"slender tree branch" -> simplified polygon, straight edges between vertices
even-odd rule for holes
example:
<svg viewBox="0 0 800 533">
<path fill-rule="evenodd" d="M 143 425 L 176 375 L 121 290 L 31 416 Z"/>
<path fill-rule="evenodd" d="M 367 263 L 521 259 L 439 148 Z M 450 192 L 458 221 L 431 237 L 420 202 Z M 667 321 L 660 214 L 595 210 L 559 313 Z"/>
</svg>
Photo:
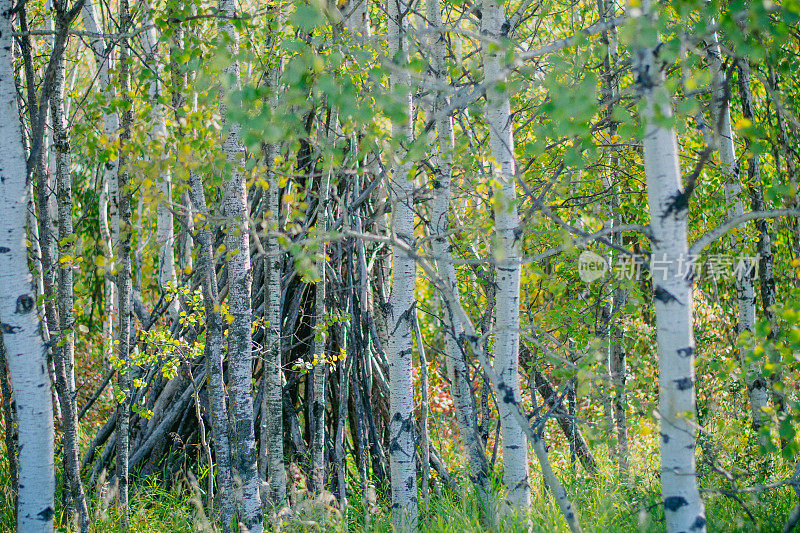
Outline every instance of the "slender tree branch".
<svg viewBox="0 0 800 533">
<path fill-rule="evenodd" d="M 714 229 L 706 233 L 698 239 L 689 247 L 689 255 L 695 255 L 701 252 L 710 244 L 726 234 L 731 229 L 740 227 L 747 222 L 754 220 L 778 218 L 788 216 L 800 216 L 800 209 L 776 209 L 778 210 L 760 211 L 752 212 L 733 218 Z"/>
</svg>

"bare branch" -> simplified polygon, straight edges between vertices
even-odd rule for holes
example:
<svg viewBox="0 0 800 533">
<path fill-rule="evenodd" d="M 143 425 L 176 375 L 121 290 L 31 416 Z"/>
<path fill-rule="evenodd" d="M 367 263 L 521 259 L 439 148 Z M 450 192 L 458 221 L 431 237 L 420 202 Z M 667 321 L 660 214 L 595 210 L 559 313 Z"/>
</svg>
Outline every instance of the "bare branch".
<svg viewBox="0 0 800 533">
<path fill-rule="evenodd" d="M 776 209 L 778 210 L 760 211 L 756 211 L 748 213 L 732 219 L 722 224 L 716 228 L 706 233 L 691 245 L 689 251 L 689 255 L 695 255 L 700 253 L 710 244 L 724 235 L 733 228 L 737 228 L 750 221 L 764 219 L 770 219 L 788 216 L 800 216 L 800 209 Z"/>
</svg>

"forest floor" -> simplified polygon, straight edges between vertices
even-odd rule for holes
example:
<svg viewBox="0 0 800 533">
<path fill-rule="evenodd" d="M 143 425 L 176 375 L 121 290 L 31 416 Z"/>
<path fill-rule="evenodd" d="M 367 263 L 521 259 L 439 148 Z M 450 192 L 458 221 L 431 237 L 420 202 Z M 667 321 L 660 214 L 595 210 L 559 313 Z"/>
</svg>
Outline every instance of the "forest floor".
<svg viewBox="0 0 800 533">
<path fill-rule="evenodd" d="M 657 449 L 648 447 L 636 447 L 630 484 L 620 485 L 609 456 L 596 455 L 602 471 L 598 478 L 591 478 L 580 469 L 569 466 L 568 454 L 556 448 L 551 450 L 556 470 L 578 511 L 584 531 L 601 532 L 662 531 L 664 527 L 660 503 L 656 464 L 658 460 Z M 130 497 L 130 527 L 127 531 L 165 533 L 169 532 L 216 531 L 206 516 L 201 502 L 206 481 L 203 471 L 195 482 L 181 474 L 167 489 L 155 478 L 136 481 Z M 740 494 L 735 498 L 712 492 L 704 492 L 709 531 L 780 531 L 797 499 L 788 485 L 771 490 Z M 524 531 L 518 521 L 507 520 L 490 529 L 479 521 L 478 503 L 459 465 L 451 465 L 455 482 L 463 492 L 459 495 L 446 490 L 431 490 L 430 502 L 421 504 L 420 531 L 449 532 Z M 294 516 L 280 527 L 280 531 L 392 531 L 385 497 L 380 496 L 369 525 L 365 529 L 359 489 L 354 486 L 349 507 L 344 517 L 330 507 L 317 503 L 301 490 L 297 490 Z M 544 487 L 535 464 L 531 466 L 532 499 L 531 520 L 533 531 L 568 531 L 557 506 Z M 126 531 L 117 510 L 97 496 L 97 490 L 90 489 L 90 508 L 93 518 L 92 532 Z M 7 456 L 0 443 L 0 532 L 13 531 L 15 524 Z M 58 511 L 56 517 L 57 531 L 75 531 L 74 525 L 68 525 L 58 490 L 56 494 Z M 718 474 L 701 476 L 701 485 L 730 488 L 730 484 L 722 485 Z M 787 479 L 791 473 L 791 464 L 777 468 L 784 476 L 777 474 L 771 479 Z"/>
<path fill-rule="evenodd" d="M 545 438 L 553 468 L 566 489 L 585 532 L 664 531 L 664 521 L 660 497 L 658 433 L 654 420 L 637 411 L 628 417 L 632 474 L 627 484 L 620 483 L 615 461 L 604 442 L 614 441 L 603 429 L 585 430 L 600 471 L 596 478 L 586 473 L 578 461 L 572 462 L 568 442 L 553 420 L 548 423 Z M 706 429 L 699 442 L 698 469 L 707 510 L 708 530 L 726 532 L 781 531 L 798 498 L 789 484 L 763 491 L 736 493 L 734 497 L 720 493 L 790 479 L 796 459 L 782 460 L 779 453 L 768 454 L 771 462 L 763 463 L 764 453 L 751 445 L 752 437 L 746 417 L 731 417 L 731 413 L 709 412 L 702 424 Z M 93 523 L 91 533 L 134 532 L 164 533 L 198 531 L 215 532 L 219 529 L 208 520 L 206 500 L 207 468 L 176 458 L 176 476 L 158 474 L 146 479 L 134 480 L 130 495 L 130 529 L 126 529 L 110 497 L 98 495 L 100 486 L 86 487 Z M 451 412 L 431 412 L 431 437 L 459 489 L 458 495 L 442 486 L 433 470 L 430 498 L 420 506 L 420 530 L 424 532 L 450 532 L 525 531 L 520 521 L 506 520 L 491 529 L 480 521 L 479 503 L 468 479 Z M 305 532 L 322 531 L 391 531 L 387 493 L 380 493 L 366 529 L 356 466 L 350 460 L 348 486 L 349 507 L 344 515 L 308 496 L 303 478 L 289 490 L 294 494 L 293 517 L 277 528 L 268 516 L 265 531 Z M 533 532 L 569 531 L 556 503 L 544 486 L 535 457 L 531 452 L 531 523 Z M 13 497 L 5 441 L 0 437 L 0 533 L 15 531 Z M 81 422 L 81 458 L 98 428 L 112 414 L 114 401 L 109 387 Z M 83 405 L 102 380 L 106 370 L 99 356 L 79 355 L 79 405 Z M 56 441 L 56 471 L 59 483 L 56 495 L 56 526 L 58 531 L 77 531 L 64 512 L 61 495 L 60 446 Z M 498 496 L 501 492 L 502 461 L 499 457 L 495 464 L 494 485 Z M 487 447 L 490 455 L 494 444 L 491 437 Z M 5 431 L 0 422 L 0 436 Z"/>
</svg>

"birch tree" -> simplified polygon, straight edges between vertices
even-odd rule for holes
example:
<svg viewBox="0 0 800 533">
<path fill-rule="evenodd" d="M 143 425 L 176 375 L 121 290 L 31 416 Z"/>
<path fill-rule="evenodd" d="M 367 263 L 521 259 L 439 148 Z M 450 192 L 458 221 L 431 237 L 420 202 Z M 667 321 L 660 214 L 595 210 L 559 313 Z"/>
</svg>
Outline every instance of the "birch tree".
<svg viewBox="0 0 800 533">
<path fill-rule="evenodd" d="M 417 496 L 412 377 L 412 321 L 415 303 L 414 293 L 416 268 L 414 259 L 405 251 L 393 244 L 391 290 L 388 301 L 388 343 L 386 352 L 389 366 L 390 400 L 389 427 L 389 464 L 391 472 L 391 510 L 393 527 L 398 531 L 411 531 L 417 528 L 418 500 Z M 412 169 L 405 147 L 413 138 L 413 118 L 410 78 L 403 68 L 408 62 L 409 53 L 408 30 L 408 15 L 411 5 L 405 0 L 388 0 L 388 57 L 398 68 L 391 71 L 390 88 L 401 102 L 403 118 L 392 121 L 392 141 L 396 146 L 394 153 L 390 155 L 392 168 L 390 187 L 391 200 L 393 206 L 391 232 L 400 241 L 413 248 L 415 242 L 412 204 L 413 182 L 410 175 Z"/>
<path fill-rule="evenodd" d="M 3 229 L 0 233 L 0 284 L 4 288 L 0 293 L 0 324 L 6 359 L 15 397 L 19 437 L 17 527 L 20 531 L 41 532 L 53 531 L 55 477 L 54 473 L 53 410 L 51 396 L 40 391 L 49 390 L 50 381 L 47 371 L 47 355 L 39 327 L 31 275 L 27 262 L 26 228 L 27 210 L 27 168 L 17 104 L 14 71 L 12 21 L 12 2 L 4 0 L 0 4 L 0 153 L 4 154 L 0 168 L 0 217 Z"/>
<path fill-rule="evenodd" d="M 640 112 L 645 125 L 643 141 L 644 161 L 653 245 L 652 261 L 660 261 L 661 270 L 653 279 L 659 375 L 659 393 L 658 412 L 661 442 L 661 483 L 667 531 L 706 531 L 705 507 L 698 490 L 695 451 L 695 386 L 692 282 L 693 274 L 682 274 L 679 269 L 688 258 L 687 226 L 688 196 L 682 185 L 678 148 L 675 130 L 663 123 L 672 117 L 671 102 L 664 86 L 664 66 L 657 56 L 659 39 L 655 23 L 658 11 L 651 8 L 650 0 L 644 0 L 637 27 L 638 35 L 632 66 L 641 103 Z"/>
<path fill-rule="evenodd" d="M 159 201 L 156 208 L 157 236 L 159 247 L 158 270 L 158 284 L 161 291 L 165 293 L 175 289 L 177 285 L 175 266 L 175 242 L 172 197 L 172 174 L 166 161 L 157 161 Z M 152 107 L 150 115 L 151 124 L 150 133 L 150 141 L 155 145 L 163 145 L 168 137 L 164 106 L 160 101 L 163 97 L 162 71 L 158 43 L 159 39 L 153 21 L 152 7 L 146 1 L 142 6 L 147 12 L 145 19 L 148 29 L 140 34 L 146 61 L 153 74 L 148 87 L 148 96 Z M 173 297 L 168 311 L 173 322 L 178 320 L 178 299 Z"/>
<path fill-rule="evenodd" d="M 730 88 L 723 69 L 721 48 L 718 34 L 715 30 L 711 35 L 708 51 L 708 60 L 713 76 L 713 96 L 712 100 L 715 138 L 720 157 L 720 168 L 724 181 L 724 190 L 728 218 L 733 219 L 744 214 L 743 190 L 739 176 L 739 164 L 736 156 L 729 102 Z M 752 265 L 746 264 L 746 260 L 740 259 L 735 269 L 736 274 L 735 285 L 738 312 L 737 331 L 739 335 L 753 332 L 756 320 L 755 289 L 752 277 Z M 746 348 L 740 348 L 740 358 L 745 376 L 745 383 L 749 396 L 753 429 L 757 432 L 764 423 L 765 417 L 764 409 L 768 406 L 768 387 L 757 360 L 747 361 L 750 356 Z M 743 249 L 741 237 L 731 236 L 731 247 L 734 253 L 741 254 Z"/>
<path fill-rule="evenodd" d="M 211 413 L 212 439 L 216 463 L 216 476 L 219 495 L 219 508 L 223 531 L 229 532 L 234 509 L 231 467 L 231 452 L 229 436 L 229 421 L 224 379 L 223 362 L 224 323 L 220 313 L 220 302 L 211 236 L 211 222 L 201 179 L 197 173 L 191 172 L 190 177 L 190 193 L 193 206 L 202 218 L 197 230 L 198 268 L 202 278 L 206 333 L 205 353 L 208 382 L 209 404 Z"/>
<path fill-rule="evenodd" d="M 325 429 L 327 363 L 325 355 L 327 335 L 327 327 L 325 310 L 326 288 L 326 248 L 327 216 L 332 168 L 332 163 L 328 163 L 322 173 L 319 186 L 319 200 L 317 214 L 317 236 L 319 240 L 318 253 L 322 259 L 316 264 L 320 278 L 315 287 L 315 312 L 316 324 L 313 347 L 313 358 L 316 362 L 313 369 L 314 389 L 312 408 L 313 427 L 312 458 L 312 480 L 316 491 L 320 492 L 324 489 L 326 456 L 325 445 Z M 335 139 L 338 118 L 336 108 L 331 108 L 328 115 L 327 145 L 332 145 Z"/>
<path fill-rule="evenodd" d="M 242 127 L 228 118 L 227 94 L 239 87 L 239 33 L 231 19 L 239 14 L 236 0 L 219 0 L 218 9 L 225 18 L 219 27 L 220 38 L 226 46 L 228 64 L 223 72 L 224 89 L 220 105 L 227 132 L 223 144 L 226 179 L 224 198 L 225 215 L 228 222 L 225 239 L 228 270 L 228 306 L 232 318 L 228 327 L 228 344 L 232 425 L 231 430 L 234 483 L 242 519 L 246 528 L 253 533 L 260 533 L 263 528 L 257 469 L 251 389 L 252 377 L 252 304 L 251 297 L 252 275 L 250 258 L 249 229 L 246 180 L 242 167 L 244 163 L 244 150 L 239 135 Z"/>
<path fill-rule="evenodd" d="M 616 318 L 617 311 L 622 308 L 628 295 L 623 288 L 615 287 L 612 292 L 608 309 L 610 322 L 605 325 L 608 338 L 608 366 L 612 387 L 612 409 L 617 443 L 616 452 L 619 475 L 623 481 L 627 480 L 629 471 L 629 454 L 626 406 L 626 378 L 627 370 L 626 355 L 622 332 Z M 619 46 L 617 28 L 613 27 L 602 33 L 602 42 L 607 47 L 604 55 L 603 96 L 609 107 L 607 111 L 608 123 L 607 131 L 609 144 L 616 145 L 617 125 L 613 118 L 613 106 L 620 93 L 618 68 L 619 58 Z M 606 184 L 611 190 L 611 199 L 609 205 L 611 219 L 609 223 L 612 228 L 619 225 L 619 158 L 616 152 L 616 147 L 612 147 L 609 156 L 608 172 L 606 176 Z M 616 0 L 600 0 L 598 4 L 602 23 L 615 19 L 617 8 Z M 611 234 L 611 244 L 620 245 L 620 236 L 617 232 Z"/>
<path fill-rule="evenodd" d="M 789 198 L 788 207 L 793 208 L 800 208 L 800 193 L 798 193 L 797 163 L 796 156 L 792 149 L 792 140 L 787 122 L 786 112 L 780 100 L 780 91 L 779 80 L 773 64 L 768 64 L 768 77 L 769 95 L 775 107 L 776 121 L 778 132 L 778 139 L 786 170 L 786 180 L 796 192 Z M 800 258 L 800 219 L 793 217 L 788 219 L 788 223 L 795 258 Z"/>
<path fill-rule="evenodd" d="M 264 143 L 263 153 L 267 176 L 266 205 L 265 217 L 267 233 L 264 239 L 265 259 L 265 294 L 264 317 L 266 321 L 264 346 L 266 355 L 262 379 L 265 393 L 261 409 L 261 448 L 266 460 L 260 477 L 268 482 L 272 504 L 281 508 L 286 502 L 287 481 L 284 460 L 283 429 L 283 380 L 281 338 L 281 300 L 282 258 L 277 236 L 279 230 L 280 190 L 275 164 L 276 155 L 279 147 L 277 143 Z M 269 108 L 274 113 L 277 109 L 279 98 L 279 78 L 283 62 L 279 58 L 276 65 L 271 65 L 266 74 L 266 82 L 273 93 L 268 97 Z M 276 8 L 275 35 L 282 30 L 284 5 L 280 1 Z"/>
<path fill-rule="evenodd" d="M 459 316 L 445 304 L 444 308 L 445 340 L 445 359 L 459 431 L 467 456 L 470 478 L 477 489 L 488 518 L 492 522 L 492 496 L 488 476 L 488 466 L 483 442 L 478 432 L 474 395 L 470 381 L 464 354 L 459 343 L 459 338 L 463 331 Z M 460 295 L 448 236 L 450 231 L 449 217 L 452 181 L 452 156 L 454 135 L 452 117 L 444 112 L 448 104 L 447 96 L 440 91 L 436 97 L 432 112 L 435 119 L 436 142 L 434 148 L 432 187 L 434 196 L 431 211 L 431 225 L 432 243 L 437 268 L 443 281 L 457 299 Z M 440 84 L 446 84 L 446 47 L 440 1 L 428 0 L 426 4 L 428 22 L 433 32 L 430 41 L 430 49 L 433 73 Z"/>
<path fill-rule="evenodd" d="M 66 57 L 62 56 L 56 68 L 50 106 L 56 162 L 55 169 L 57 190 L 59 258 L 58 262 L 57 297 L 60 337 L 56 351 L 56 377 L 63 420 L 64 441 L 63 448 L 64 483 L 68 490 L 69 498 L 66 507 L 77 511 L 82 533 L 89 531 L 89 514 L 82 481 L 80 475 L 78 413 L 76 399 L 75 374 L 75 341 L 74 337 L 75 323 L 73 305 L 73 262 L 77 249 L 72 220 L 72 178 L 70 164 L 71 159 L 64 102 Z M 66 24 L 64 5 L 56 4 L 56 28 Z M 65 32 L 67 28 L 58 28 Z"/>
<path fill-rule="evenodd" d="M 760 293 L 762 314 L 770 324 L 769 340 L 776 338 L 778 331 L 774 308 L 777 301 L 774 266 L 773 242 L 769 220 L 763 219 L 754 221 L 759 234 L 757 246 Z M 739 77 L 738 84 L 742 109 L 742 116 L 752 124 L 756 123 L 756 108 L 751 83 L 751 66 L 748 58 L 736 58 Z M 747 160 L 748 180 L 750 184 L 753 211 L 766 211 L 759 156 L 751 151 L 751 139 L 745 136 L 745 150 L 748 155 Z M 785 417 L 785 394 L 779 371 L 770 374 L 770 393 L 780 418 Z"/>
<path fill-rule="evenodd" d="M 526 436 L 513 413 L 521 398 L 519 379 L 519 334 L 520 278 L 519 248 L 522 235 L 517 208 L 513 126 L 508 93 L 504 91 L 503 41 L 508 38 L 510 24 L 504 14 L 503 4 L 493 0 L 484 0 L 482 8 L 481 31 L 490 39 L 483 52 L 484 79 L 491 80 L 486 92 L 485 118 L 489 132 L 494 197 L 495 234 L 497 285 L 496 306 L 495 364 L 498 374 L 497 395 L 503 439 L 504 484 L 508 490 L 508 503 L 513 511 L 525 517 L 530 506 L 530 492 L 528 468 L 528 445 Z"/>
<path fill-rule="evenodd" d="M 281 285 L 283 263 L 277 236 L 279 228 L 280 198 L 280 189 L 274 161 L 279 147 L 278 143 L 263 143 L 263 154 L 267 177 L 265 218 L 267 233 L 264 238 L 265 262 L 265 295 L 264 316 L 266 320 L 264 350 L 266 355 L 262 380 L 265 393 L 261 409 L 261 443 L 263 459 L 261 478 L 267 481 L 270 492 L 269 496 L 274 506 L 281 507 L 285 506 L 287 483 L 284 456 L 283 431 L 283 380 L 281 338 Z M 269 108 L 274 113 L 277 108 L 279 99 L 279 79 L 283 61 L 279 57 L 276 65 L 271 65 L 266 74 L 266 83 L 272 91 L 268 98 Z M 276 36 L 282 30 L 284 5 L 279 1 L 275 14 L 275 31 L 271 34 L 272 44 L 276 44 Z"/>
<path fill-rule="evenodd" d="M 28 156 L 35 180 L 36 202 L 36 212 L 38 220 L 38 250 L 40 254 L 42 300 L 44 313 L 41 328 L 46 345 L 50 346 L 59 328 L 56 303 L 53 298 L 56 294 L 56 232 L 52 222 L 56 216 L 54 190 L 55 158 L 49 158 L 51 135 L 44 133 L 50 123 L 48 109 L 44 91 L 37 98 L 36 85 L 30 41 L 23 50 L 28 99 L 28 113 L 31 123 L 42 128 L 38 145 L 33 142 Z M 48 351 L 48 367 L 54 387 L 53 396 L 56 420 L 61 420 L 61 403 L 57 396 L 57 385 L 54 364 L 54 351 L 51 347 Z M 58 50 L 53 38 L 50 52 L 51 60 L 58 52 L 63 53 L 66 42 L 60 42 Z M 48 16 L 46 23 L 52 32 L 52 20 Z M 24 21 L 28 15 L 24 12 L 20 12 L 20 19 Z M 51 88 L 54 77 L 51 76 Z M 34 130 L 33 135 L 38 135 Z"/>
<path fill-rule="evenodd" d="M 115 364 L 117 368 L 117 385 L 120 392 L 116 430 L 116 474 L 118 485 L 118 501 L 123 510 L 123 520 L 127 525 L 128 517 L 129 447 L 131 393 L 130 358 L 132 350 L 130 342 L 132 325 L 132 295 L 133 289 L 131 259 L 131 243 L 132 239 L 131 208 L 132 199 L 128 158 L 125 151 L 130 149 L 131 130 L 133 119 L 130 85 L 129 44 L 125 39 L 120 45 L 119 66 L 119 80 L 120 94 L 128 105 L 122 112 L 121 120 L 119 169 L 117 175 L 117 186 L 119 221 L 119 238 L 116 256 L 120 262 L 117 271 L 118 310 L 117 350 Z M 120 28 L 125 33 L 131 25 L 131 19 L 128 0 L 120 0 Z"/>
<path fill-rule="evenodd" d="M 119 164 L 118 158 L 114 158 L 102 163 L 102 174 L 98 210 L 100 230 L 104 246 L 104 263 L 111 272 L 115 269 L 114 260 L 115 244 L 118 240 L 119 232 L 117 185 L 116 181 Z M 99 90 L 107 102 L 116 96 L 109 71 L 112 66 L 113 58 L 110 47 L 103 38 L 96 8 L 93 0 L 83 0 L 82 17 L 85 29 L 95 35 L 88 40 L 93 53 L 98 80 Z M 102 325 L 105 358 L 109 360 L 113 350 L 114 326 L 114 317 L 116 313 L 116 295 L 113 280 L 104 277 L 104 315 Z M 109 107 L 109 111 L 103 113 L 103 132 L 109 140 L 115 139 L 119 132 L 119 114 Z M 109 223 L 109 208 L 112 219 Z"/>
</svg>

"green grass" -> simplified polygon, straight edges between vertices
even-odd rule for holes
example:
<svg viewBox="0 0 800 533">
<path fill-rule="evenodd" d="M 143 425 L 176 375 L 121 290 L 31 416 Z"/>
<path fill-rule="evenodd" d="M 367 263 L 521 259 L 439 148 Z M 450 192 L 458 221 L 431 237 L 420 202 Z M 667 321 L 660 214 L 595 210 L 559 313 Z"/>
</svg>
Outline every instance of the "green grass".
<svg viewBox="0 0 800 533">
<path fill-rule="evenodd" d="M 621 486 L 614 474 L 613 463 L 599 446 L 594 452 L 603 472 L 596 480 L 588 477 L 579 466 L 570 468 L 564 449 L 554 446 L 551 452 L 553 463 L 577 510 L 584 530 L 592 532 L 664 531 L 657 474 L 658 456 L 647 452 L 648 446 L 634 447 L 633 473 L 629 485 Z M 202 478 L 195 484 L 183 477 L 167 491 L 153 478 L 135 484 L 130 491 L 130 531 L 159 533 L 198 531 L 216 531 L 206 517 L 199 502 L 205 482 Z M 778 489 L 740 496 L 740 502 L 719 494 L 705 493 L 709 531 L 780 531 L 796 499 L 788 486 Z M 494 528 L 488 528 L 479 521 L 479 505 L 475 493 L 466 481 L 463 470 L 457 468 L 453 475 L 463 493 L 455 495 L 444 489 L 439 495 L 432 489 L 430 501 L 420 504 L 420 530 L 428 532 L 450 532 L 525 531 L 520 520 L 504 519 Z M 359 487 L 354 485 L 349 508 L 343 517 L 311 500 L 301 500 L 292 521 L 284 524 L 281 531 L 294 532 L 365 530 Z M 555 503 L 543 486 L 535 464 L 531 468 L 532 502 L 530 521 L 535 532 L 566 531 L 566 526 Z M 94 489 L 87 488 L 90 492 L 91 531 L 99 533 L 125 532 L 119 510 L 113 505 L 99 505 Z M 13 503 L 7 457 L 0 447 L 0 528 L 2 532 L 14 530 Z M 368 531 L 391 531 L 386 495 L 379 497 L 379 509 L 371 518 Z M 788 477 L 791 465 L 780 463 L 774 476 L 740 482 L 742 486 Z M 58 490 L 56 495 L 57 527 L 62 531 L 76 531 L 64 514 Z M 700 486 L 727 488 L 731 487 L 716 474 L 703 473 Z M 496 481 L 497 493 L 500 494 L 500 483 Z M 752 514 L 753 522 L 744 507 Z"/>
</svg>

